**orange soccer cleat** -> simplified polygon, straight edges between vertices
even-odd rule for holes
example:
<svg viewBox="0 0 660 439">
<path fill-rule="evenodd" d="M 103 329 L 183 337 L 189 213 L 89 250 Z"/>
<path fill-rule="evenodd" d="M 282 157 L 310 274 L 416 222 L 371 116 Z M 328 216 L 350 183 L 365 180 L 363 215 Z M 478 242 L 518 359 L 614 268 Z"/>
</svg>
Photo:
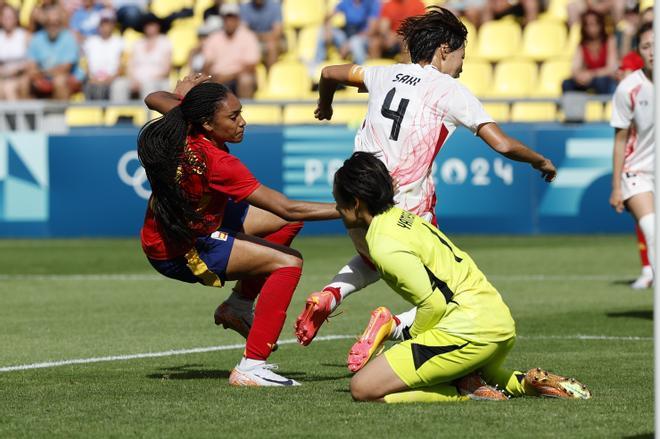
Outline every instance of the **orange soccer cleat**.
<svg viewBox="0 0 660 439">
<path fill-rule="evenodd" d="M 529 370 L 525 375 L 525 382 L 538 390 L 539 396 L 569 399 L 590 399 L 592 395 L 586 386 L 573 378 L 569 378 L 554 374 L 540 368 L 535 368 Z"/>
<path fill-rule="evenodd" d="M 502 391 L 495 387 L 488 385 L 476 371 L 457 380 L 453 383 L 457 388 L 460 394 L 475 400 L 507 400 L 508 398 Z"/>
<path fill-rule="evenodd" d="M 372 311 L 368 325 L 356 343 L 350 349 L 347 362 L 348 368 L 351 372 L 357 372 L 374 356 L 380 353 L 384 347 L 383 344 L 389 338 L 395 327 L 396 323 L 389 309 L 385 307 L 380 307 Z"/>
<path fill-rule="evenodd" d="M 332 311 L 332 302 L 335 296 L 329 291 L 313 292 L 306 300 L 305 308 L 296 320 L 295 329 L 295 333 L 299 343 L 305 346 L 309 345 L 316 335 L 321 326 L 328 318 Z"/>
</svg>

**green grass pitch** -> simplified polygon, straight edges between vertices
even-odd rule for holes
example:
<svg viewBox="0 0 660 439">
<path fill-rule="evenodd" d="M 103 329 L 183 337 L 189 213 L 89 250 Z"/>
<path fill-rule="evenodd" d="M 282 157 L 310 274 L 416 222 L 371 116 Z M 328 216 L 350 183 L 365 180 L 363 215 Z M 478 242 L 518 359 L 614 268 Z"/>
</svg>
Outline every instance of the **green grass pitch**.
<svg viewBox="0 0 660 439">
<path fill-rule="evenodd" d="M 652 291 L 634 292 L 624 283 L 639 272 L 633 236 L 456 237 L 455 243 L 470 253 L 503 295 L 516 320 L 519 339 L 506 364 L 523 369 L 539 366 L 576 377 L 590 386 L 594 396 L 589 402 L 522 398 L 503 402 L 391 405 L 352 402 L 348 389 L 350 375 L 344 364 L 352 339 L 319 341 L 306 348 L 293 343 L 282 345 L 270 360 L 279 364 L 281 373 L 304 383 L 297 389 L 235 389 L 227 384 L 228 373 L 242 354 L 241 348 L 212 352 L 64 366 L 0 373 L 0 437 L 258 437 L 595 437 L 644 437 L 653 432 L 653 378 Z M 211 313 L 229 292 L 158 278 L 143 258 L 137 240 L 4 241 L 0 241 L 0 368 L 57 360 L 80 359 L 243 343 L 239 335 L 214 327 Z M 290 308 L 282 339 L 293 339 L 292 325 L 307 293 L 319 287 L 353 254 L 347 238 L 299 238 L 294 245 L 305 254 L 304 275 Z M 346 300 L 341 313 L 322 328 L 320 335 L 357 335 L 366 323 L 371 309 L 385 304 L 397 312 L 408 308 L 381 282 Z"/>
</svg>

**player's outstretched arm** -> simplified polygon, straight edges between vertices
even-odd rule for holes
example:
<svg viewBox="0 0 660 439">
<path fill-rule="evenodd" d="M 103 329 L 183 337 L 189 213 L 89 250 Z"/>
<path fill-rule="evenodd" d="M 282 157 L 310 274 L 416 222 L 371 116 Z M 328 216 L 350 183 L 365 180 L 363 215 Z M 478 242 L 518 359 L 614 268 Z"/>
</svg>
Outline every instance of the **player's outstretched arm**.
<svg viewBox="0 0 660 439">
<path fill-rule="evenodd" d="M 624 207 L 621 189 L 621 179 L 624 161 L 625 145 L 628 138 L 629 129 L 615 128 L 615 134 L 613 154 L 612 190 L 609 202 L 612 207 L 619 213 L 623 212 Z"/>
<path fill-rule="evenodd" d="M 288 221 L 300 221 L 323 220 L 339 219 L 340 215 L 336 209 L 336 203 L 326 203 L 291 200 L 283 194 L 266 186 L 261 185 L 250 195 L 245 200 L 252 205 L 272 213 Z"/>
<path fill-rule="evenodd" d="M 149 94 L 145 99 L 145 103 L 149 109 L 165 114 L 178 105 L 183 97 L 197 84 L 208 81 L 212 77 L 210 76 L 199 73 L 197 74 L 190 74 L 177 81 L 176 87 L 172 93 L 165 91 L 157 91 Z"/>
<path fill-rule="evenodd" d="M 477 130 L 477 135 L 489 145 L 494 150 L 508 158 L 517 161 L 528 163 L 541 173 L 541 176 L 548 182 L 553 181 L 556 175 L 556 169 L 552 162 L 540 154 L 527 147 L 519 141 L 505 134 L 496 123 L 492 122 L 483 125 Z"/>
<path fill-rule="evenodd" d="M 315 112 L 315 117 L 320 120 L 330 120 L 333 112 L 332 105 L 334 94 L 339 84 L 347 85 L 360 88 L 364 88 L 364 72 L 361 66 L 353 64 L 345 64 L 341 65 L 325 66 L 322 71 L 319 83 L 319 95 L 318 106 Z"/>
</svg>

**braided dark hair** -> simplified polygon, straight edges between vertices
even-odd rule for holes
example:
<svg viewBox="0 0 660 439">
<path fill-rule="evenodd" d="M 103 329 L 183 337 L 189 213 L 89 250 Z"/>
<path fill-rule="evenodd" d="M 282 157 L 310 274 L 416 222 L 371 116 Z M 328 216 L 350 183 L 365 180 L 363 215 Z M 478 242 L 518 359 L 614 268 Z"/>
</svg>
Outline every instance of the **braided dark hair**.
<svg viewBox="0 0 660 439">
<path fill-rule="evenodd" d="M 406 43 L 413 63 L 426 62 L 431 62 L 435 52 L 441 45 L 447 44 L 451 52 L 458 49 L 465 43 L 467 36 L 467 28 L 454 14 L 447 9 L 436 6 L 430 6 L 424 15 L 413 16 L 404 20 L 399 28 L 398 33 Z"/>
<path fill-rule="evenodd" d="M 191 223 L 203 221 L 202 216 L 195 210 L 195 206 L 177 182 L 177 171 L 182 162 L 188 134 L 203 132 L 202 124 L 211 121 L 217 109 L 226 98 L 229 92 L 227 87 L 221 84 L 205 82 L 197 85 L 188 92 L 179 105 L 161 117 L 147 123 L 140 131 L 138 137 L 138 154 L 140 161 L 146 172 L 152 191 L 151 208 L 166 237 L 177 242 L 185 242 L 195 238 L 195 232 L 191 228 Z"/>
<path fill-rule="evenodd" d="M 394 193 L 392 179 L 386 167 L 374 154 L 366 152 L 354 152 L 350 158 L 345 161 L 342 167 L 337 170 L 334 177 L 334 190 L 338 205 L 352 206 L 356 198 L 364 202 L 370 215 L 377 215 L 387 210 L 394 205 Z"/>
</svg>

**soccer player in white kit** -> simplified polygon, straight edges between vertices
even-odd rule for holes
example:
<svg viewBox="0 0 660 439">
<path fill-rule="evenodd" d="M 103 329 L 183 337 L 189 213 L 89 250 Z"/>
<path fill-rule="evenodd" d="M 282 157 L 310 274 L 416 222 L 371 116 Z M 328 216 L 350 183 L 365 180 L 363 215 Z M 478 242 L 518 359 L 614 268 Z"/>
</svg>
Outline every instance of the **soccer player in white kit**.
<svg viewBox="0 0 660 439">
<path fill-rule="evenodd" d="M 430 7 L 426 14 L 409 18 L 402 23 L 399 31 L 410 52 L 412 63 L 380 67 L 364 67 L 352 64 L 329 66 L 323 69 L 319 86 L 319 100 L 315 115 L 320 120 L 331 119 L 334 93 L 339 84 L 353 86 L 369 92 L 368 108 L 366 116 L 355 138 L 355 150 L 375 153 L 385 164 L 399 187 L 395 199 L 397 206 L 416 214 L 435 224 L 436 193 L 431 172 L 434 159 L 458 125 L 465 126 L 497 152 L 512 160 L 530 163 L 548 183 L 554 178 L 556 171 L 552 162 L 504 133 L 487 113 L 477 98 L 456 79 L 461 73 L 465 49 L 467 29 L 449 10 L 439 7 Z M 359 254 L 350 261 L 321 292 L 312 293 L 307 299 L 305 309 L 296 321 L 296 336 L 301 344 L 306 345 L 312 341 L 322 323 L 346 296 L 378 280 L 380 276 L 370 263 L 363 234 L 355 230 L 348 230 Z"/>
<path fill-rule="evenodd" d="M 652 267 L 655 267 L 654 244 L 655 240 L 654 175 L 655 146 L 654 139 L 654 85 L 652 81 L 653 73 L 654 32 L 651 23 L 645 23 L 639 30 L 638 35 L 639 39 L 638 50 L 644 62 L 644 67 L 630 74 L 618 85 L 613 98 L 611 125 L 615 130 L 613 157 L 612 191 L 609 204 L 619 213 L 626 209 L 632 214 L 643 234 L 647 244 L 649 260 Z M 653 280 L 651 276 L 648 287 Z"/>
</svg>

